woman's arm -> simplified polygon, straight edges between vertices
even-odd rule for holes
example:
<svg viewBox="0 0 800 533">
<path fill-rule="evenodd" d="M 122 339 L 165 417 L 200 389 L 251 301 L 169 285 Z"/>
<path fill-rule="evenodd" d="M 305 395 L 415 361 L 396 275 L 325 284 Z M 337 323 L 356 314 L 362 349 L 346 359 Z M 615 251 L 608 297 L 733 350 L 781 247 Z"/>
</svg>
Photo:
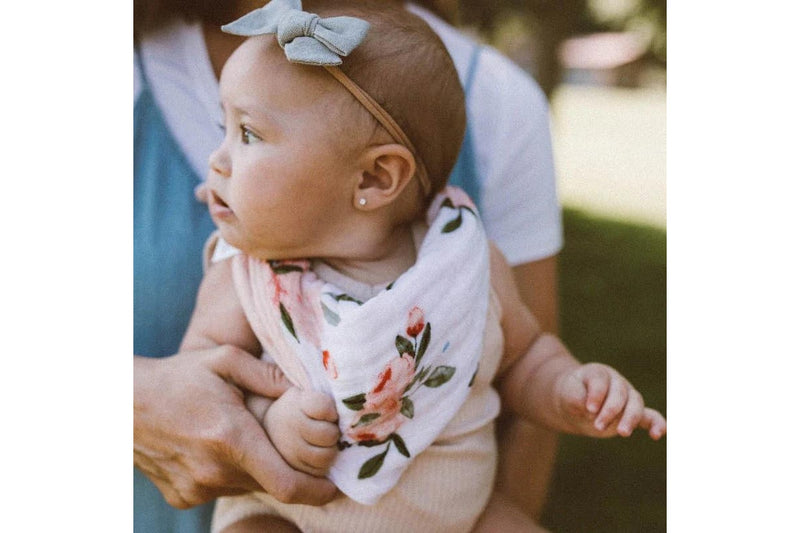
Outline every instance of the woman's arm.
<svg viewBox="0 0 800 533">
<path fill-rule="evenodd" d="M 498 468 L 497 487 L 506 497 L 531 518 L 538 521 L 544 508 L 555 463 L 558 444 L 558 433 L 541 425 L 534 424 L 506 411 L 498 423 L 499 464 Z M 557 255 L 526 263 L 513 267 L 513 275 L 522 301 L 537 319 L 544 332 L 558 333 L 558 288 Z"/>
<path fill-rule="evenodd" d="M 258 358 L 261 353 L 261 346 L 249 325 L 235 290 L 231 267 L 232 259 L 209 263 L 199 289 L 194 310 L 182 342 L 179 351 L 193 350 L 225 345 L 236 346 Z"/>
<path fill-rule="evenodd" d="M 330 501 L 336 493 L 335 486 L 328 481 L 295 471 L 286 464 L 274 448 L 261 425 L 245 406 L 245 393 L 276 398 L 289 387 L 278 368 L 254 357 L 258 344 L 243 318 L 233 291 L 229 261 L 210 266 L 198 294 L 197 305 L 180 353 L 162 359 L 134 357 L 134 462 L 156 485 L 170 504 L 179 508 L 186 508 L 207 502 L 219 496 L 263 489 L 281 501 L 317 505 Z"/>
<path fill-rule="evenodd" d="M 331 501 L 337 489 L 330 482 L 297 472 L 286 465 L 274 449 L 261 426 L 246 408 L 243 399 L 245 390 L 264 396 L 279 396 L 287 386 L 274 368 L 231 346 L 222 346 L 217 348 L 187 352 L 164 358 L 134 357 L 134 464 L 151 479 L 172 506 L 186 508 L 207 502 L 219 496 L 263 489 L 281 501 L 318 505 Z"/>
</svg>

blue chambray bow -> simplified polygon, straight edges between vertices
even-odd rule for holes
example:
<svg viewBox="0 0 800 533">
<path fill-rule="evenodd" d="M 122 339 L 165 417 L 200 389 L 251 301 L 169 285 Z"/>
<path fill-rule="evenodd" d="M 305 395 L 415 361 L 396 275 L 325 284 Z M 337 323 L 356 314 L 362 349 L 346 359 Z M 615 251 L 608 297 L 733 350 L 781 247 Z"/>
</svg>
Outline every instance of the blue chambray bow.
<svg viewBox="0 0 800 533">
<path fill-rule="evenodd" d="M 363 41 L 369 28 L 369 23 L 361 19 L 347 16 L 320 18 L 318 15 L 302 11 L 301 0 L 272 0 L 264 6 L 247 14 L 233 22 L 222 26 L 222 31 L 240 36 L 252 36 L 266 34 L 275 34 L 278 42 L 285 52 L 286 57 L 292 62 L 312 65 L 327 66 L 339 65 L 343 62 L 340 56 L 346 56 Z"/>
</svg>

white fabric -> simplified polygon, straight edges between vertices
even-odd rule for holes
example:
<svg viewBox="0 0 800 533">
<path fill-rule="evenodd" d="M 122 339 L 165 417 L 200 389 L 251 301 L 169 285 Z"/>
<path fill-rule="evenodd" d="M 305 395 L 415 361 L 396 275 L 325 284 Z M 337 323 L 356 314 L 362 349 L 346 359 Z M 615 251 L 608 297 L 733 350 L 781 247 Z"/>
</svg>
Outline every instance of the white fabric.
<svg viewBox="0 0 800 533">
<path fill-rule="evenodd" d="M 309 261 L 269 262 L 242 255 L 233 258 L 233 279 L 247 319 L 263 347 L 295 386 L 324 392 L 334 398 L 344 445 L 327 475 L 345 495 L 362 504 L 373 504 L 394 487 L 413 459 L 431 445 L 465 403 L 481 357 L 489 297 L 489 263 L 488 244 L 480 222 L 468 197 L 460 189 L 449 187 L 434 199 L 428 215 L 429 228 L 418 250 L 415 264 L 385 289 L 369 300 L 356 302 L 340 288 L 319 278 L 309 267 Z"/>
<path fill-rule="evenodd" d="M 218 85 L 206 48 L 201 23 L 190 23 L 176 22 L 146 37 L 140 44 L 141 58 L 150 88 L 170 131 L 200 179 L 205 179 L 208 169 L 208 159 L 212 151 L 218 147 L 224 136 L 224 117 L 219 100 Z M 141 87 L 141 74 L 138 70 L 138 65 L 134 62 L 135 74 L 134 99 L 138 98 Z"/>
<path fill-rule="evenodd" d="M 490 47 L 483 46 L 467 101 L 468 121 L 472 130 L 477 170 L 482 189 L 481 215 L 488 237 L 497 244 L 511 265 L 516 265 L 551 256 L 559 252 L 563 244 L 560 207 L 558 203 L 549 122 L 549 106 L 544 94 L 532 78 L 509 59 Z M 463 83 L 476 42 L 422 7 L 409 4 L 408 9 L 423 18 L 440 37 L 450 52 Z"/>
<path fill-rule="evenodd" d="M 560 209 L 558 204 L 549 126 L 549 110 L 546 98 L 530 76 L 508 59 L 489 47 L 483 47 L 467 103 L 467 111 L 476 151 L 476 167 L 482 182 L 482 218 L 487 234 L 498 246 L 511 264 L 515 265 L 552 256 L 561 249 L 563 242 Z M 200 24 L 176 23 L 146 38 L 141 44 L 143 62 L 156 99 L 172 132 L 198 175 L 205 179 L 208 157 L 222 140 L 222 115 L 218 100 L 218 86 L 205 48 Z M 429 12 L 416 6 L 408 7 L 427 21 L 445 43 L 463 80 L 466 75 L 475 42 Z"/>
</svg>

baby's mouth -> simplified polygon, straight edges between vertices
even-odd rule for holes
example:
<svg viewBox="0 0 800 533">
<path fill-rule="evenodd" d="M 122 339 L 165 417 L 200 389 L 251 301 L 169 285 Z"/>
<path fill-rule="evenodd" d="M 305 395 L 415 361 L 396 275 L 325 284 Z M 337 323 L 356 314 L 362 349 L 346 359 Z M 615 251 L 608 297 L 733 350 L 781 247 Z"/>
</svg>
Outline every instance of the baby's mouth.
<svg viewBox="0 0 800 533">
<path fill-rule="evenodd" d="M 220 198 L 214 191 L 209 189 L 208 198 L 208 206 L 211 215 L 217 217 L 225 217 L 233 215 L 233 212 L 225 201 Z"/>
</svg>

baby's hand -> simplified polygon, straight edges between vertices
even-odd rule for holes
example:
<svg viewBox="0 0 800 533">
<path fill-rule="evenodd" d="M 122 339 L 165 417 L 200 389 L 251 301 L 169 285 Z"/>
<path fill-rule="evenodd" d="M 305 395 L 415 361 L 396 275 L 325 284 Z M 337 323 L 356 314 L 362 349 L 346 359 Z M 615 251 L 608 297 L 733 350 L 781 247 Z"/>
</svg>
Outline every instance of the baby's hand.
<svg viewBox="0 0 800 533">
<path fill-rule="evenodd" d="M 333 400 L 325 394 L 313 391 L 305 391 L 292 387 L 272 404 L 266 414 L 266 430 L 273 444 L 288 464 L 297 470 L 319 477 L 326 475 L 337 454 L 337 445 L 340 435 L 337 423 L 338 417 Z"/>
<path fill-rule="evenodd" d="M 657 440 L 666 433 L 666 421 L 658 411 L 645 407 L 641 394 L 618 372 L 609 366 L 597 363 L 585 364 L 566 374 L 559 380 L 556 391 L 560 409 L 581 434 L 597 437 L 628 436 L 638 427 L 646 429 L 653 440 Z"/>
</svg>

